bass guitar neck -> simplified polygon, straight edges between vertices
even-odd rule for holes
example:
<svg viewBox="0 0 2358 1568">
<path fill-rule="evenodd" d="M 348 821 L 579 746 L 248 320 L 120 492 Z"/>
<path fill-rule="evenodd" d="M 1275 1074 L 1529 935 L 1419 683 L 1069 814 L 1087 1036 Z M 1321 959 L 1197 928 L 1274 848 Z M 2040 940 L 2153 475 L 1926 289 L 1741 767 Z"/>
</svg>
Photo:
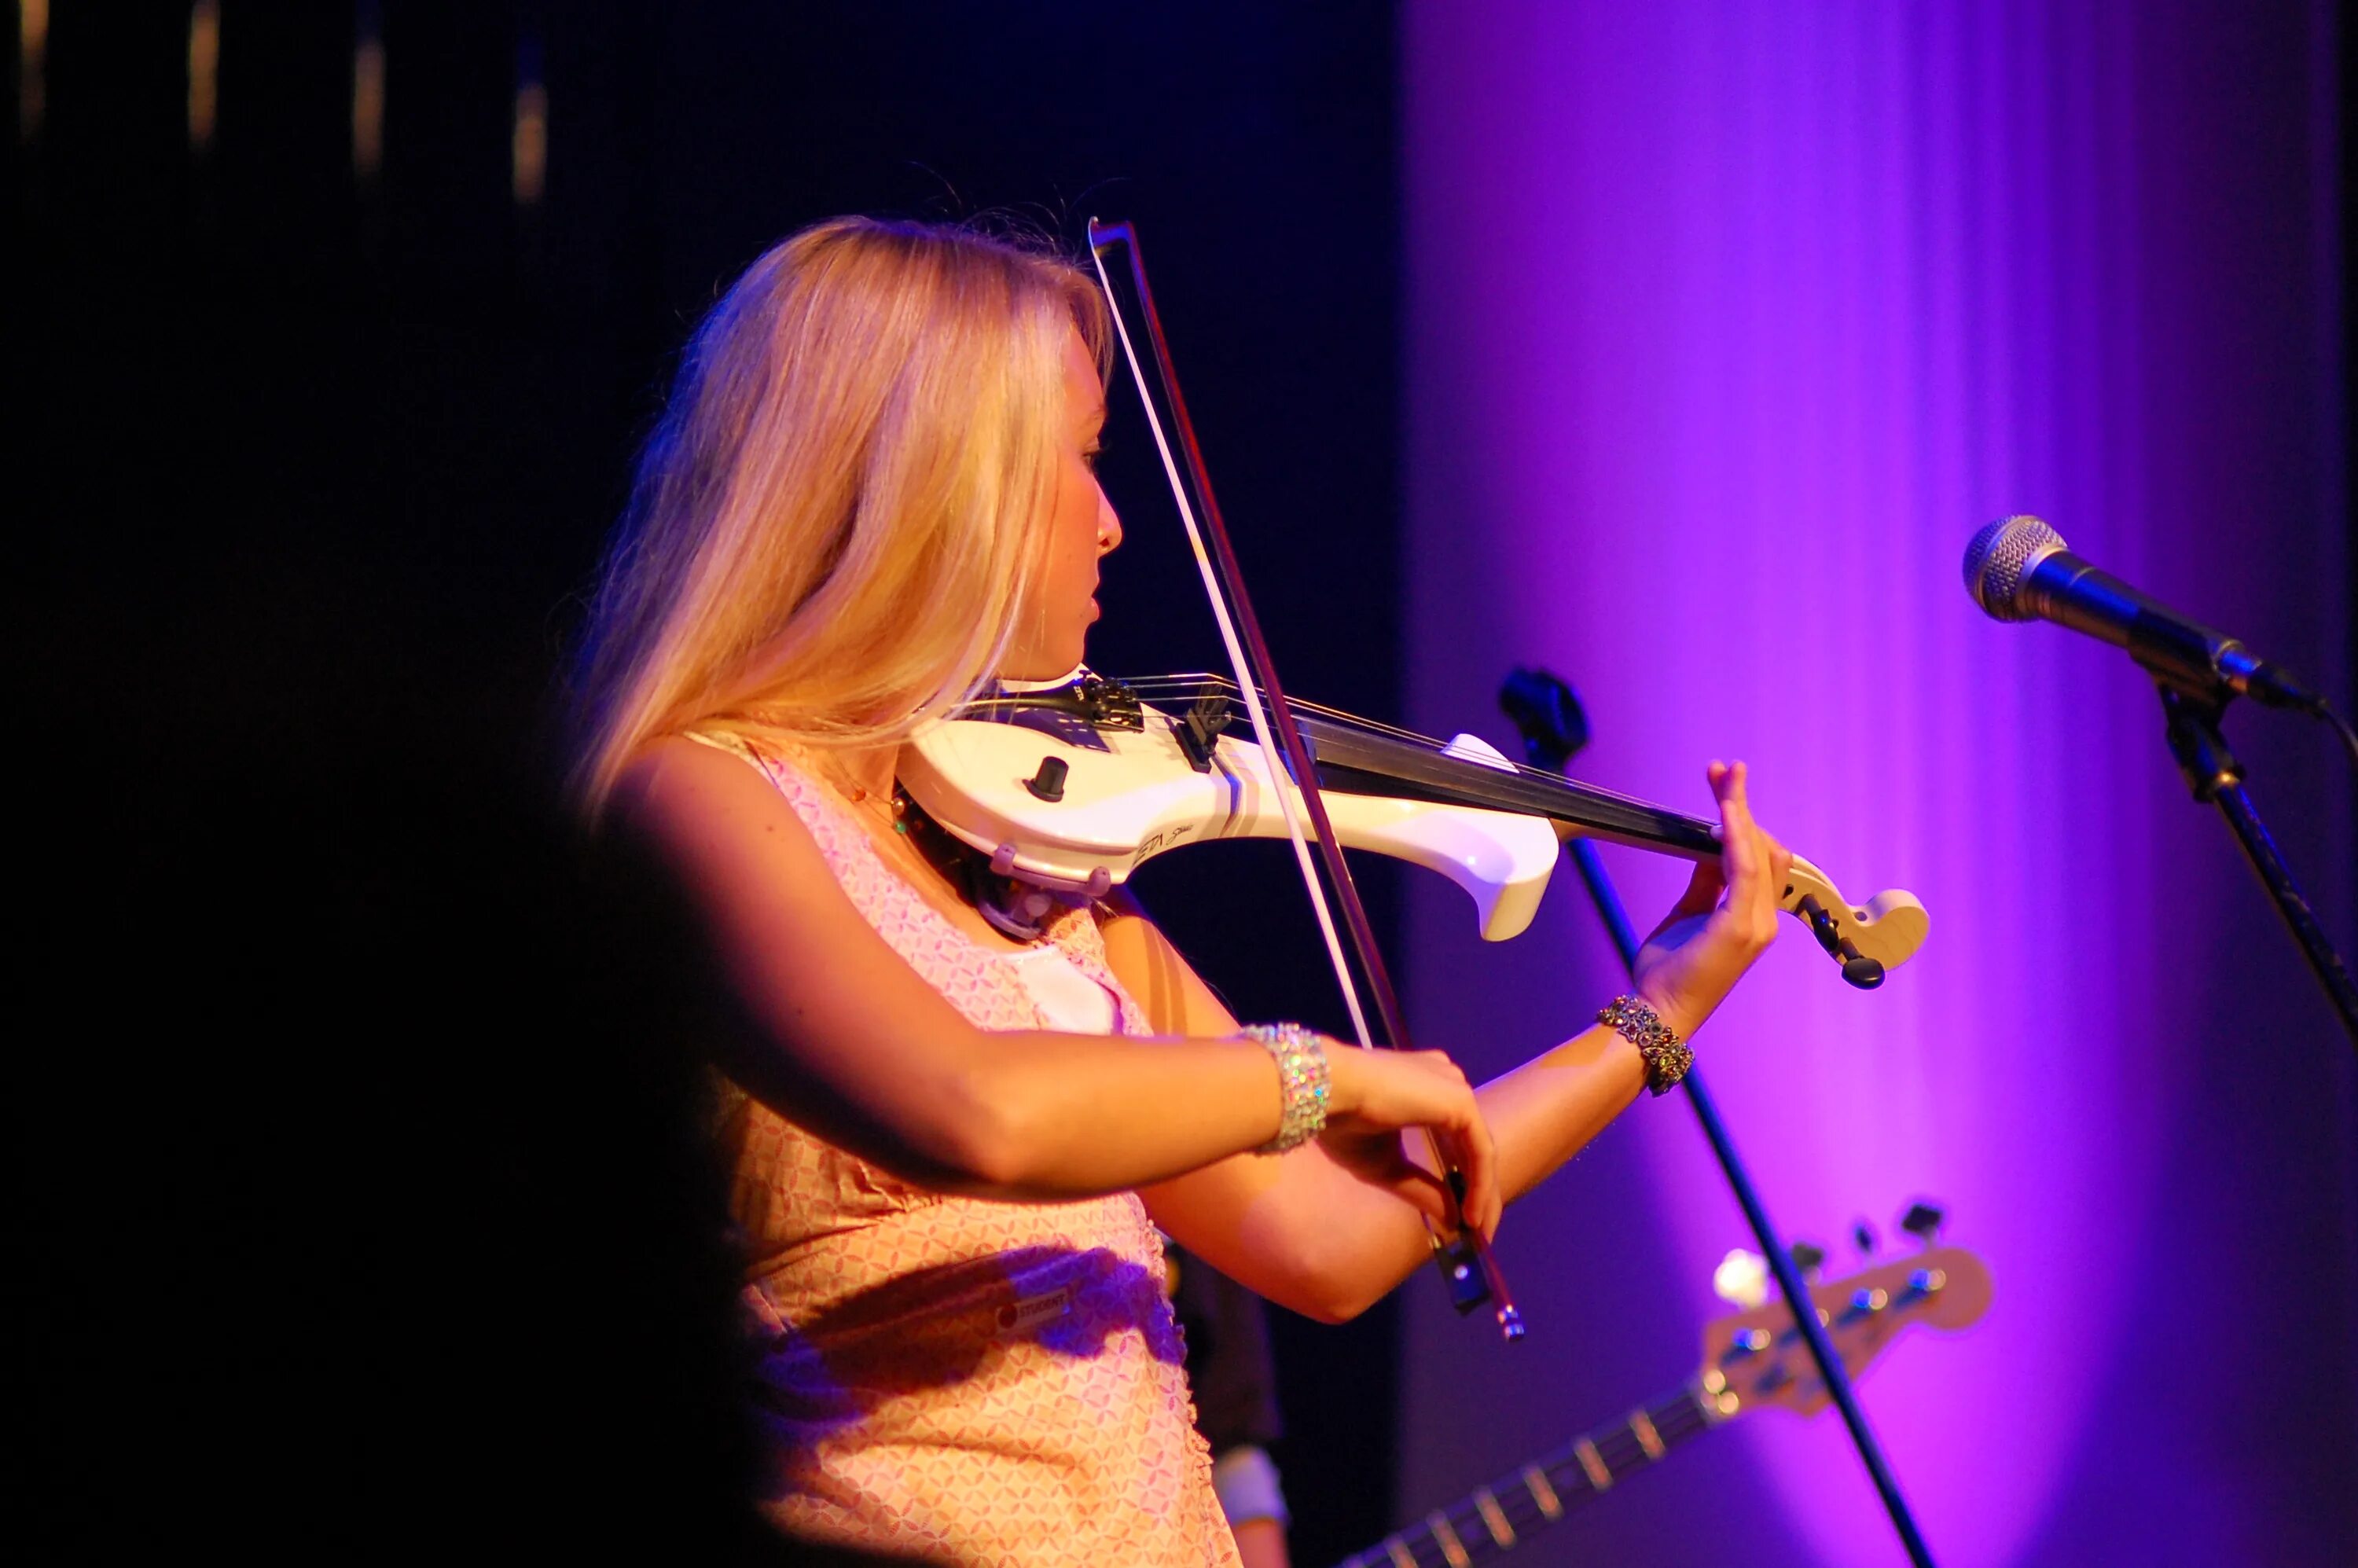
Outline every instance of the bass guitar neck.
<svg viewBox="0 0 2358 1568">
<path fill-rule="evenodd" d="M 1520 1467 L 1340 1563 L 1336 1568 L 1463 1568 L 1488 1561 L 1559 1520 L 1725 1418 L 1698 1381 Z"/>
</svg>

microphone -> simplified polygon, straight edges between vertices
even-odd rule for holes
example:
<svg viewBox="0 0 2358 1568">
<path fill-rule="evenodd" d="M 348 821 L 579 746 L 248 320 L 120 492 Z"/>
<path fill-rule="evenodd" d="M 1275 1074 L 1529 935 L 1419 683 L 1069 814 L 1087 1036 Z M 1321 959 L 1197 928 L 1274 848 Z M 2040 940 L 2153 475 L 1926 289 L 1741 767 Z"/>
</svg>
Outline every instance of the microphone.
<svg viewBox="0 0 2358 1568">
<path fill-rule="evenodd" d="M 1969 543 L 1963 561 L 1964 584 L 1977 603 L 1995 619 L 2008 622 L 2045 619 L 2121 647 L 2157 678 L 2186 694 L 2201 696 L 2243 695 L 2263 704 L 2324 715 L 2324 703 L 2282 666 L 2257 657 L 2239 641 L 2180 616 L 2073 555 L 2052 527 L 2035 516 L 2017 514 L 1985 525 Z"/>
</svg>

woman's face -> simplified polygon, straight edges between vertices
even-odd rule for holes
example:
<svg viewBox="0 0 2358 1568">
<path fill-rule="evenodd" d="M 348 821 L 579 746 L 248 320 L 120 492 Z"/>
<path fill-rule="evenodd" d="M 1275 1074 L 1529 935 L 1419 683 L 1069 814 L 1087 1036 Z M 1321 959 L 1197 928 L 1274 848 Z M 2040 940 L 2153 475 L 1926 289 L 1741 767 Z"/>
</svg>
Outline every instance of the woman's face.
<svg viewBox="0 0 2358 1568">
<path fill-rule="evenodd" d="M 1031 608 L 1011 638 L 999 673 L 1011 680 L 1047 680 L 1065 675 L 1082 662 L 1087 628 L 1100 613 L 1094 594 L 1098 583 L 1098 559 L 1121 543 L 1121 526 L 1098 480 L 1094 466 L 1107 410 L 1095 362 L 1077 330 L 1067 333 L 1063 357 L 1063 409 L 1058 427 L 1055 481 L 1044 553 Z"/>
</svg>

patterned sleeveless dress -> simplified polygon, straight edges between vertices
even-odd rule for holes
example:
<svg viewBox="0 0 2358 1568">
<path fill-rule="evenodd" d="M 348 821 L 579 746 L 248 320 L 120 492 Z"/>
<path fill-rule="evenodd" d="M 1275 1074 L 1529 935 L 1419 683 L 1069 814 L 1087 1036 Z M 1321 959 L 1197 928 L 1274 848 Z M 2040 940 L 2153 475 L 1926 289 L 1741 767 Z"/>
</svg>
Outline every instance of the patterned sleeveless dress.
<svg viewBox="0 0 2358 1568">
<path fill-rule="evenodd" d="M 1236 1564 L 1235 1546 L 1211 1487 L 1208 1451 L 1195 1429 L 1178 1331 L 1164 1294 L 1162 1244 L 1135 1195 L 1040 1205 L 946 1195 L 903 1183 L 724 1085 L 719 1127 L 731 1177 L 731 1211 L 749 1254 L 742 1303 L 759 1351 L 755 1412 L 763 1445 L 761 1506 L 790 1534 L 978 1568 L 1111 1568 L 1115 1565 Z M 853 904 L 912 967 L 981 1030 L 1041 1028 L 1039 1007 L 1005 955 L 971 940 L 885 864 L 840 797 L 770 744 L 698 733 L 763 771 L 805 823 Z M 1109 971 L 1095 915 L 1067 910 L 1047 932 L 1071 962 L 1113 994 L 1121 1033 L 1150 1033 L 1144 1014 Z"/>
</svg>

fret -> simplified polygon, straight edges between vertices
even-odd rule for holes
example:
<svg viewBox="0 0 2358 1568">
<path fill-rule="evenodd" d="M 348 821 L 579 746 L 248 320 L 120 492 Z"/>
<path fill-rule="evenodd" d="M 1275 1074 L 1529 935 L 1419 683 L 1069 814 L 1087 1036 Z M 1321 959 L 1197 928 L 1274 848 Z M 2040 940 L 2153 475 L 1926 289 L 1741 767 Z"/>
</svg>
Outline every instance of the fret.
<svg viewBox="0 0 2358 1568">
<path fill-rule="evenodd" d="M 1395 1568 L 1421 1568 L 1400 1536 L 1388 1537 L 1385 1543 L 1390 1560 Z"/>
<path fill-rule="evenodd" d="M 1616 1478 L 1612 1471 L 1605 1463 L 1596 1444 L 1587 1437 L 1583 1437 L 1574 1445 L 1574 1452 L 1588 1479 L 1592 1489 L 1600 1493 L 1609 1489 Z"/>
<path fill-rule="evenodd" d="M 1468 1568 L 1470 1560 L 1466 1548 L 1444 1514 L 1437 1510 L 1425 1518 L 1424 1524 L 1441 1547 L 1449 1568 Z"/>
<path fill-rule="evenodd" d="M 1666 1448 L 1648 1412 L 1642 1406 L 1631 1412 L 1627 1424 L 1636 1436 L 1642 1451 L 1650 1462 L 1658 1461 L 1663 1457 Z"/>
<path fill-rule="evenodd" d="M 1500 1508 L 1491 1488 L 1486 1486 L 1476 1489 L 1472 1498 L 1482 1520 L 1496 1545 L 1503 1551 L 1516 1544 L 1517 1535 Z"/>
<path fill-rule="evenodd" d="M 1520 1473 L 1525 1490 L 1538 1505 L 1544 1519 L 1552 1522 L 1561 1518 L 1564 1510 L 1562 1503 L 1544 1472 L 1536 1465 L 1526 1465 Z"/>
<path fill-rule="evenodd" d="M 1616 1484 L 1649 1467 L 1652 1462 L 1647 1456 L 1631 1426 L 1625 1421 L 1620 1426 L 1596 1438 L 1595 1446 Z"/>
</svg>

